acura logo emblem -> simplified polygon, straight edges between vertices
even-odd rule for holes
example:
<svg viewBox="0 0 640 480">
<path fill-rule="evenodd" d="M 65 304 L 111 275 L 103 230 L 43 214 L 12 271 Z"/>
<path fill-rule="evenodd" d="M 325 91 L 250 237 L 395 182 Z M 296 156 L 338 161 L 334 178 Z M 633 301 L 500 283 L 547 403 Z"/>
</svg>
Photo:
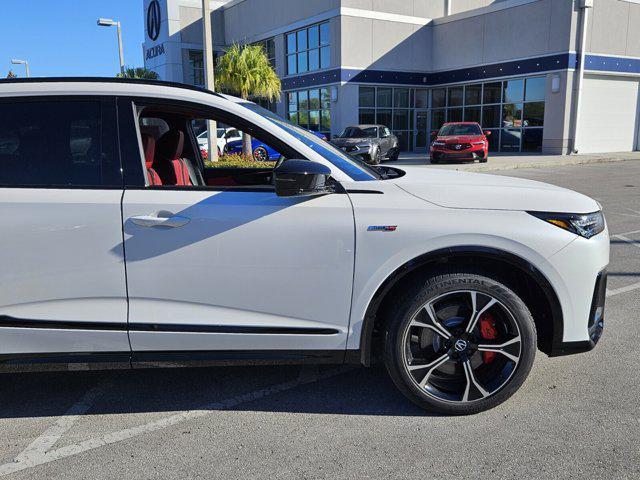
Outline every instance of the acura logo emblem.
<svg viewBox="0 0 640 480">
<path fill-rule="evenodd" d="M 455 147 L 456 150 L 460 150 L 462 147 L 462 145 L 458 144 L 456 144 Z"/>
<path fill-rule="evenodd" d="M 460 339 L 455 342 L 454 347 L 456 351 L 461 352 L 465 350 L 466 350 L 468 344 L 467 343 L 465 340 Z"/>
<path fill-rule="evenodd" d="M 161 15 L 161 10 L 160 5 L 158 0 L 152 0 L 149 5 L 147 12 L 147 33 L 150 39 L 154 41 L 158 39 L 160 33 Z"/>
</svg>

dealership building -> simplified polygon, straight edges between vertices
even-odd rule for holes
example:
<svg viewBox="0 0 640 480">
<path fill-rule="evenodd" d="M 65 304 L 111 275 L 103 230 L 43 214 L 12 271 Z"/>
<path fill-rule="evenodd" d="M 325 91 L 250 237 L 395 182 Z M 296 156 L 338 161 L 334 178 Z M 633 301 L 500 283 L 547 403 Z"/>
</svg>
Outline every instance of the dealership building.
<svg viewBox="0 0 640 480">
<path fill-rule="evenodd" d="M 306 128 L 336 135 L 346 126 L 361 123 L 381 123 L 393 129 L 405 151 L 427 151 L 431 133 L 447 121 L 476 121 L 489 131 L 492 151 L 555 154 L 630 151 L 640 149 L 640 0 L 212 0 L 212 47 L 219 56 L 232 43 L 262 43 L 282 82 L 283 96 L 277 104 L 260 103 Z M 163 80 L 204 85 L 201 0 L 144 0 L 145 31 L 144 55 L 146 67 L 157 72 Z"/>
</svg>

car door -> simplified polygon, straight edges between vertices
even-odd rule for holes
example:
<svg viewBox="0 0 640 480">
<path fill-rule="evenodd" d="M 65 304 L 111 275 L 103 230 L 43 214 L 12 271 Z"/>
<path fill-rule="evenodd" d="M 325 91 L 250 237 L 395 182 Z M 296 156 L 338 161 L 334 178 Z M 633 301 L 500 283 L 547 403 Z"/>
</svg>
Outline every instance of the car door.
<svg viewBox="0 0 640 480">
<path fill-rule="evenodd" d="M 251 351 L 286 352 L 310 350 L 317 354 L 343 352 L 346 345 L 354 263 L 354 221 L 352 207 L 347 195 L 339 193 L 312 197 L 277 197 L 273 187 L 148 186 L 144 184 L 127 186 L 123 200 L 123 224 L 129 298 L 129 322 L 132 350 L 139 356 L 147 352 L 186 351 L 190 352 Z M 127 168 L 140 169 L 142 163 L 138 145 L 129 148 Z M 130 111 L 121 123 L 122 128 L 136 128 L 125 123 L 131 116 Z"/>
<path fill-rule="evenodd" d="M 2 221 L 0 240 L 0 354 L 12 356 L 53 353 L 122 353 L 128 357 L 130 351 L 126 329 L 127 309 L 121 223 L 122 176 L 117 141 L 115 99 L 47 97 L 17 99 L 5 97 L 0 100 L 0 215 Z"/>
</svg>

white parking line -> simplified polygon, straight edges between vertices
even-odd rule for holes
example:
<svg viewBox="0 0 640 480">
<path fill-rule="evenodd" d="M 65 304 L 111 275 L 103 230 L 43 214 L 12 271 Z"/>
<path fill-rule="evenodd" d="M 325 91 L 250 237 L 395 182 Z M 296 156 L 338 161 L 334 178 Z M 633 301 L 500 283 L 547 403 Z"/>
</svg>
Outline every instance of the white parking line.
<svg viewBox="0 0 640 480">
<path fill-rule="evenodd" d="M 640 289 L 640 282 L 638 282 L 633 284 L 615 289 L 607 289 L 606 296 L 609 297 L 616 295 L 633 291 Z"/>
<path fill-rule="evenodd" d="M 42 434 L 29 444 L 15 459 L 19 463 L 25 465 L 37 464 L 47 452 L 66 432 L 70 430 L 77 420 L 89 410 L 97 397 L 104 392 L 106 385 L 101 383 L 85 393 L 81 399 L 70 407 L 55 423 Z M 0 473 L 4 472 L 0 466 Z"/>
<path fill-rule="evenodd" d="M 144 424 L 104 435 L 46 452 L 73 424 L 81 414 L 89 410 L 92 402 L 98 392 L 92 396 L 88 393 L 68 411 L 74 418 L 70 425 L 64 417 L 37 439 L 21 454 L 11 463 L 0 465 L 0 476 L 4 476 L 75 455 L 104 446 L 119 442 L 198 418 L 204 417 L 218 411 L 233 408 L 239 405 L 286 391 L 302 385 L 333 377 L 352 370 L 353 366 L 343 366 L 326 372 L 322 374 L 309 374 L 303 373 L 295 380 L 260 389 L 221 401 L 202 406 L 200 409 L 186 411 Z"/>
</svg>

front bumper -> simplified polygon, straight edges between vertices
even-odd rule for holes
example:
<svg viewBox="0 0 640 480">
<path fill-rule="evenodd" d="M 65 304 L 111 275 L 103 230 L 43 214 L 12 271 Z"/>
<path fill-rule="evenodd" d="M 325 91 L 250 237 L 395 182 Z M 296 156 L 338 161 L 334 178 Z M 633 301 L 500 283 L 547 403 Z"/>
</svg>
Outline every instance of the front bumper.
<svg viewBox="0 0 640 480">
<path fill-rule="evenodd" d="M 484 158 L 486 154 L 482 146 L 478 146 L 462 150 L 453 150 L 442 148 L 436 148 L 432 147 L 430 151 L 431 159 L 436 160 L 475 160 Z"/>
<path fill-rule="evenodd" d="M 595 347 L 602 335 L 604 327 L 604 315 L 606 294 L 607 278 L 607 272 L 604 270 L 597 275 L 590 311 L 588 322 L 588 331 L 589 339 L 582 341 L 564 342 L 554 339 L 551 351 L 549 356 L 557 356 L 570 355 L 590 351 Z"/>
</svg>

